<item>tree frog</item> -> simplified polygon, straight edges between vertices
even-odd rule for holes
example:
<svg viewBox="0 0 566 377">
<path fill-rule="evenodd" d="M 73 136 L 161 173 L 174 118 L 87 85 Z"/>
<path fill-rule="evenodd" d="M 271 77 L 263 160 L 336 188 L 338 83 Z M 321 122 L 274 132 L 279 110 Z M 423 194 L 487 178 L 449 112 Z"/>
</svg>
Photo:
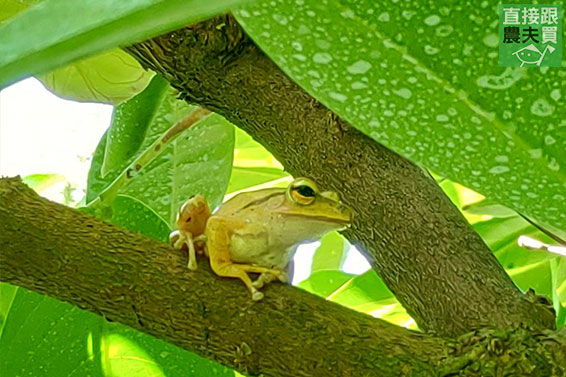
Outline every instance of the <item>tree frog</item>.
<svg viewBox="0 0 566 377">
<path fill-rule="evenodd" d="M 204 197 L 198 195 L 191 198 L 180 208 L 176 223 L 178 230 L 171 233 L 170 239 L 173 246 L 180 249 L 186 245 L 189 252 L 189 269 L 196 269 L 196 251 L 204 252 L 209 258 L 212 270 L 219 276 L 238 278 L 244 282 L 251 294 L 253 301 L 261 300 L 264 294 L 258 290 L 264 285 L 275 279 L 287 282 L 286 268 L 290 260 L 292 251 L 297 244 L 313 238 L 317 238 L 330 231 L 343 229 L 351 224 L 353 212 L 349 207 L 341 203 L 336 192 L 320 192 L 315 183 L 307 178 L 297 178 L 292 181 L 287 188 L 273 188 L 241 193 L 224 203 L 212 215 Z M 251 280 L 248 273 L 257 273 L 261 274 L 255 282 Z"/>
</svg>

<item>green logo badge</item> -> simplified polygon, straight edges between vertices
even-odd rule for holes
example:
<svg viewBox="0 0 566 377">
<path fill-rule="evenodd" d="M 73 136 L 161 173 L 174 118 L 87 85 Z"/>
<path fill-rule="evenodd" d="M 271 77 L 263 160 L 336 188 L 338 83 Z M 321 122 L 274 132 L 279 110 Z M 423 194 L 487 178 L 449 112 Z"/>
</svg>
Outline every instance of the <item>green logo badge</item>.
<svg viewBox="0 0 566 377">
<path fill-rule="evenodd" d="M 499 65 L 507 67 L 560 67 L 562 60 L 562 4 L 499 4 Z"/>
</svg>

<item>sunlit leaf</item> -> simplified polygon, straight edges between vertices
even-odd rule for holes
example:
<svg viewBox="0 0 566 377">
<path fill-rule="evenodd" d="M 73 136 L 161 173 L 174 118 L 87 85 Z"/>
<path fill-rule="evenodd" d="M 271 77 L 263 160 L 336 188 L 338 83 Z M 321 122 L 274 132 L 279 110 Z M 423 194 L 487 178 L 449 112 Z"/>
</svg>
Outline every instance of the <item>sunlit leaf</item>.
<svg viewBox="0 0 566 377">
<path fill-rule="evenodd" d="M 246 133 L 238 128 L 236 128 L 235 139 L 233 168 L 228 188 L 226 193 L 233 193 L 242 190 L 272 187 L 278 186 L 280 179 L 290 176 L 283 169 L 280 163 L 260 144 L 255 141 Z"/>
<path fill-rule="evenodd" d="M 36 3 L 41 0 L 0 0 L 0 26 L 4 22 L 26 9 L 30 6 Z"/>
<path fill-rule="evenodd" d="M 542 261 L 507 270 L 507 272 L 513 280 L 523 291 L 527 291 L 529 289 L 533 289 L 537 294 L 546 296 L 552 299 L 552 278 L 550 262 L 549 260 L 544 260 Z"/>
<path fill-rule="evenodd" d="M 237 18 L 254 41 L 297 83 L 324 104 L 368 135 L 398 153 L 444 176 L 461 183 L 527 216 L 563 229 L 566 225 L 566 95 L 562 92 L 566 86 L 566 71 L 562 69 L 499 68 L 497 51 L 498 21 L 497 3 L 478 2 L 445 4 L 432 7 L 417 1 L 385 1 L 355 0 L 304 1 L 278 0 L 258 4 L 236 12 Z"/>
<path fill-rule="evenodd" d="M 80 376 L 92 375 L 97 376 L 102 376 L 100 365 L 100 352 L 94 347 L 94 353 L 89 353 L 89 349 L 93 349 L 92 341 L 99 337 L 102 318 L 73 306 L 39 294 L 21 288 L 17 288 L 10 304 L 9 309 L 6 315 L 0 340 L 0 370 L 3 376 L 16 376 L 20 375 L 37 376 L 68 376 L 72 374 Z M 11 297 L 2 295 L 0 301 L 7 300 Z"/>
<path fill-rule="evenodd" d="M 125 1 L 103 0 L 46 0 L 23 12 L 18 16 L 0 25 L 0 52 L 0 88 L 29 75 L 41 73 L 108 49 L 126 45 L 158 35 L 207 18 L 215 14 L 225 12 L 232 6 L 243 3 L 243 0 L 219 0 L 211 1 L 189 0 L 137 0 Z"/>
<path fill-rule="evenodd" d="M 556 319 L 557 327 L 559 328 L 566 325 L 566 258 L 558 257 L 551 261 L 550 262 L 552 277 L 553 300 L 556 313 Z"/>
<path fill-rule="evenodd" d="M 22 179 L 23 182 L 31 188 L 38 193 L 42 192 L 53 185 L 57 183 L 65 181 L 65 177 L 59 174 L 33 174 L 27 176 Z"/>
<path fill-rule="evenodd" d="M 254 140 L 250 135 L 238 128 L 237 127 L 235 135 L 234 162 L 234 166 L 240 167 L 259 168 L 257 167 L 266 168 L 272 168 L 283 169 L 282 165 L 274 158 L 272 154 L 268 151 L 260 144 Z"/>
<path fill-rule="evenodd" d="M 226 192 L 230 193 L 238 191 L 278 180 L 282 178 L 288 177 L 288 174 L 282 170 L 277 168 L 249 167 L 242 167 L 234 166 L 232 172 L 230 182 Z"/>
<path fill-rule="evenodd" d="M 110 323 L 101 317 L 68 304 L 27 290 L 0 283 L 0 313 L 4 320 L 0 328 L 0 369 L 2 376 L 100 376 L 125 377 L 150 376 L 185 377 L 189 370 L 192 376 L 232 376 L 233 372 L 227 368 L 148 335 L 118 323 Z"/>
<path fill-rule="evenodd" d="M 468 206 L 464 206 L 462 209 L 467 212 L 473 214 L 483 214 L 501 218 L 516 216 L 518 214 L 509 208 L 495 202 L 491 200 L 486 199 L 481 201 L 474 203 Z"/>
<path fill-rule="evenodd" d="M 146 87 L 154 74 L 152 71 L 147 71 L 130 55 L 120 49 L 112 49 L 93 56 L 77 61 L 44 74 L 40 74 L 36 76 L 50 91 L 62 98 L 85 102 L 97 102 L 117 105 L 139 93 Z"/>
<path fill-rule="evenodd" d="M 317 295 L 326 298 L 345 284 L 355 276 L 338 270 L 323 270 L 312 274 L 308 279 L 301 281 L 297 286 Z"/>
<path fill-rule="evenodd" d="M 341 266 L 345 259 L 350 246 L 347 240 L 343 236 L 336 232 L 330 232 L 320 239 L 320 245 L 316 250 L 313 257 L 311 271 L 314 273 L 325 270 L 340 270 Z"/>
<path fill-rule="evenodd" d="M 401 326 L 408 326 L 412 328 L 416 328 L 416 326 L 405 310 L 398 302 L 382 281 L 372 269 L 362 274 L 357 276 L 337 270 L 322 270 L 313 273 L 308 279 L 304 280 L 298 284 L 299 287 L 310 292 L 358 311 L 363 312 L 388 321 Z"/>
</svg>

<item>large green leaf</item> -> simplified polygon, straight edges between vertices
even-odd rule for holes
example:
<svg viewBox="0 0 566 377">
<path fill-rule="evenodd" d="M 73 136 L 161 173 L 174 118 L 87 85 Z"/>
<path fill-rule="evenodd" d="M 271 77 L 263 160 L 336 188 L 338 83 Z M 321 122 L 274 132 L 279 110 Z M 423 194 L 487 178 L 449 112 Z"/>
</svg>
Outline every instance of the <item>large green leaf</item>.
<svg viewBox="0 0 566 377">
<path fill-rule="evenodd" d="M 145 70 L 132 56 L 119 49 L 112 49 L 90 57 L 80 60 L 46 73 L 36 76 L 48 90 L 62 98 L 85 102 L 97 102 L 117 105 L 139 93 L 147 86 L 155 72 Z"/>
<path fill-rule="evenodd" d="M 1 24 L 10 18 L 26 9 L 31 5 L 34 4 L 41 0 L 0 0 L 0 24 Z"/>
<path fill-rule="evenodd" d="M 498 24 L 497 1 L 464 3 L 444 2 L 431 4 L 415 1 L 327 0 L 276 0 L 255 5 L 236 12 L 237 18 L 254 41 L 294 80 L 311 94 L 372 138 L 408 158 L 524 214 L 562 229 L 566 226 L 566 69 L 501 68 L 497 65 Z"/>
<path fill-rule="evenodd" d="M 172 226 L 179 206 L 191 195 L 199 193 L 205 196 L 212 208 L 221 203 L 229 180 L 232 166 L 234 135 L 233 126 L 219 115 L 212 115 L 182 134 L 165 149 L 127 185 L 119 190 L 118 194 L 131 197 L 146 205 L 166 223 Z M 143 112 L 147 111 L 147 106 L 155 107 L 154 114 L 144 117 L 132 115 L 121 117 L 102 138 L 95 152 L 89 175 L 87 191 L 87 203 L 92 201 L 137 157 L 179 120 L 187 116 L 195 108 L 177 99 L 174 91 L 170 89 L 139 102 L 137 97 L 147 97 L 145 91 L 121 105 L 126 108 L 132 101 L 140 106 L 132 106 L 129 110 Z M 144 137 L 142 141 L 132 137 L 132 125 L 119 123 L 143 118 L 149 125 L 140 124 L 140 132 Z M 122 156 L 111 163 L 113 169 L 102 176 L 102 166 L 106 156 Z M 113 134 L 112 145 L 108 144 L 109 134 Z M 146 91 L 154 91 L 150 85 Z M 118 132 L 114 133 L 114 128 L 118 128 Z M 130 153 L 137 148 L 136 153 Z"/>
<path fill-rule="evenodd" d="M 320 239 L 320 245 L 316 250 L 313 256 L 311 271 L 313 273 L 325 270 L 340 270 L 351 246 L 347 240 L 343 236 L 336 232 L 330 232 Z"/>
<path fill-rule="evenodd" d="M 149 127 L 154 118 L 164 96 L 169 84 L 166 80 L 159 76 L 155 76 L 148 87 L 133 99 L 122 104 L 114 107 L 111 124 L 106 137 L 107 143 L 101 169 L 101 175 L 104 177 L 113 170 L 118 170 L 125 167 L 127 163 L 141 147 Z"/>
<path fill-rule="evenodd" d="M 9 297 L 2 294 L 0 302 L 10 299 L 9 310 L 3 313 L 4 321 L 0 341 L 0 374 L 4 376 L 52 376 L 89 375 L 102 376 L 100 365 L 101 356 L 99 347 L 95 347 L 95 341 L 100 338 L 100 329 L 103 319 L 90 313 L 83 311 L 70 305 L 24 289 L 14 287 L 13 295 Z M 5 292 L 8 285 L 2 282 L 0 289 Z"/>
<path fill-rule="evenodd" d="M 77 376 L 114 377 L 157 376 L 178 377 L 190 375 L 199 376 L 234 376 L 233 372 L 227 368 L 158 339 L 117 323 L 109 323 L 103 318 L 63 302 L 0 282 L 0 316 L 2 320 L 0 336 L 0 376 Z"/>
<path fill-rule="evenodd" d="M 3 87 L 25 76 L 45 72 L 73 61 L 111 48 L 123 46 L 190 24 L 228 10 L 232 5 L 239 4 L 246 0 L 217 0 L 211 1 L 189 0 L 135 0 L 125 1 L 103 0 L 47 0 L 30 8 L 0 26 L 0 52 L 0 87 Z"/>
</svg>

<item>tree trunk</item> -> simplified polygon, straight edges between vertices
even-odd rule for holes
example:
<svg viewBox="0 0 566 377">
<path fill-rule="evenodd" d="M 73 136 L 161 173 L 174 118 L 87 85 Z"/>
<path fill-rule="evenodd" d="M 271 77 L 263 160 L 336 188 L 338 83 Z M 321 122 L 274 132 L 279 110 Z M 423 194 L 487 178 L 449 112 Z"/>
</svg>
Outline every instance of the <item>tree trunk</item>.
<svg viewBox="0 0 566 377">
<path fill-rule="evenodd" d="M 365 136 L 323 106 L 293 82 L 254 45 L 231 16 L 226 15 L 131 46 L 127 50 L 147 67 L 154 69 L 168 80 L 188 102 L 198 104 L 216 112 L 240 127 L 262 144 L 294 175 L 312 177 L 321 187 L 339 192 L 342 199 L 357 211 L 353 227 L 344 233 L 351 242 L 359 246 L 372 260 L 374 269 L 424 331 L 445 336 L 455 336 L 486 325 L 507 329 L 528 325 L 534 329 L 554 328 L 554 314 L 545 306 L 540 304 L 530 295 L 523 295 L 510 279 L 486 245 L 436 183 L 424 170 Z"/>
<path fill-rule="evenodd" d="M 473 332 L 454 340 L 426 335 L 398 327 L 319 298 L 293 287 L 274 283 L 265 288 L 266 296 L 262 302 L 252 302 L 246 289 L 238 280 L 217 278 L 202 261 L 198 272 L 189 272 L 186 267 L 186 255 L 159 242 L 103 222 L 91 216 L 40 197 L 15 178 L 0 180 L 0 280 L 52 296 L 127 325 L 251 375 L 280 376 L 384 376 L 507 375 L 560 376 L 566 373 L 566 330 L 556 334 L 548 330 L 532 333 L 525 330 L 497 331 L 485 330 Z"/>
</svg>

